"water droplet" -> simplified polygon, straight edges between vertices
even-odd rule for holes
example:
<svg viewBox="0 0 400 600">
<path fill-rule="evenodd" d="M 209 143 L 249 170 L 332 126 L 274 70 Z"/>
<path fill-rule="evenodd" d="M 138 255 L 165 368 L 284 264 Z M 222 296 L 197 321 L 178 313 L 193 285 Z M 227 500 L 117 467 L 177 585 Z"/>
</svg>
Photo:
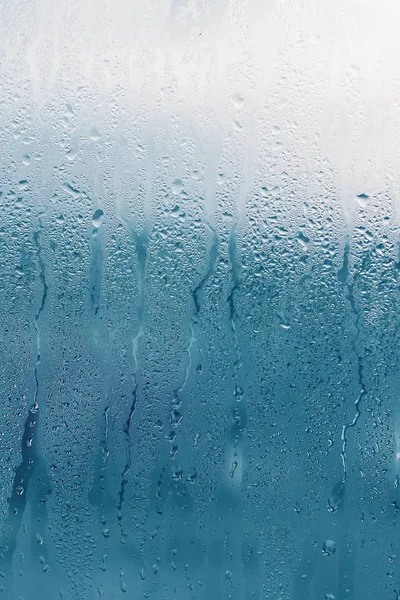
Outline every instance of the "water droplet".
<svg viewBox="0 0 400 600">
<path fill-rule="evenodd" d="M 277 314 L 279 318 L 280 322 L 280 326 L 285 330 L 289 330 L 291 328 L 291 324 L 290 324 L 288 319 L 286 315 L 282 312 L 278 312 Z"/>
<path fill-rule="evenodd" d="M 364 208 L 368 205 L 369 197 L 367 194 L 363 193 L 357 195 L 357 201 L 360 206 L 360 207 Z"/>
<path fill-rule="evenodd" d="M 172 188 L 172 193 L 175 195 L 179 195 L 179 194 L 183 189 L 183 184 L 182 180 L 178 178 L 179 179 L 175 179 L 171 186 Z"/>
<path fill-rule="evenodd" d="M 328 500 L 328 511 L 334 513 L 338 511 L 341 505 L 342 501 L 343 491 L 343 487 L 341 483 L 335 485 L 330 496 Z"/>
<path fill-rule="evenodd" d="M 325 600 L 335 600 L 335 596 L 331 593 L 327 593 L 325 596 Z"/>
<path fill-rule="evenodd" d="M 69 161 L 73 161 L 76 157 L 78 153 L 78 150 L 75 148 L 71 148 L 66 152 L 66 156 Z"/>
<path fill-rule="evenodd" d="M 242 387 L 238 385 L 235 385 L 234 392 L 234 396 L 238 399 L 239 399 L 244 395 L 244 391 Z"/>
<path fill-rule="evenodd" d="M 332 540 L 328 539 L 323 543 L 322 547 L 322 551 L 325 556 L 330 556 L 336 553 L 336 543 Z"/>
<path fill-rule="evenodd" d="M 231 469 L 229 473 L 230 478 L 234 478 L 235 472 L 238 466 L 238 462 L 237 461 L 233 461 L 231 467 Z"/>
<path fill-rule="evenodd" d="M 104 213 L 101 209 L 97 209 L 94 213 L 92 217 L 92 223 L 95 228 L 99 228 L 100 227 L 102 223 L 102 219 L 104 215 Z"/>
<path fill-rule="evenodd" d="M 62 184 L 62 189 L 69 194 L 76 198 L 78 198 L 80 195 L 80 191 L 75 188 L 68 183 L 67 182 Z"/>
<path fill-rule="evenodd" d="M 219 185 L 223 185 L 225 182 L 225 175 L 221 172 L 219 172 L 217 178 L 217 184 Z"/>
<path fill-rule="evenodd" d="M 232 96 L 232 103 L 234 107 L 238 110 L 242 109 L 243 106 L 245 101 L 243 97 L 239 94 L 237 93 Z"/>
<path fill-rule="evenodd" d="M 187 476 L 187 481 L 192 484 L 196 483 L 197 478 L 197 474 L 195 470 L 193 473 Z"/>
<path fill-rule="evenodd" d="M 101 135 L 100 134 L 96 128 L 93 128 L 90 130 L 89 137 L 92 141 L 98 141 L 101 139 Z"/>
<path fill-rule="evenodd" d="M 310 239 L 301 232 L 300 232 L 297 237 L 299 243 L 305 252 L 308 251 L 310 240 Z"/>
<path fill-rule="evenodd" d="M 22 496 L 24 492 L 24 490 L 23 486 L 17 486 L 16 491 L 17 495 Z"/>
<path fill-rule="evenodd" d="M 171 425 L 176 426 L 180 425 L 180 424 L 182 420 L 182 415 L 178 410 L 174 409 L 173 409 L 170 414 L 170 421 Z"/>
</svg>

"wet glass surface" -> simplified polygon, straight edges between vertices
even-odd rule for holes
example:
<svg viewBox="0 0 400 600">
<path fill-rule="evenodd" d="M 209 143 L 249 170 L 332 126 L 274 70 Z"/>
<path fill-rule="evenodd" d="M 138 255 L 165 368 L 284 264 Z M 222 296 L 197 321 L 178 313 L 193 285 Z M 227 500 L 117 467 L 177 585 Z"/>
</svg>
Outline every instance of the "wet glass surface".
<svg viewBox="0 0 400 600">
<path fill-rule="evenodd" d="M 113 600 L 118 598 L 165 600 L 361 600 L 399 597 L 398 540 L 400 429 L 399 392 L 399 318 L 400 8 L 395 2 L 247 0 L 2 1 L 0 7 L 0 597 L 9 600 Z"/>
</svg>

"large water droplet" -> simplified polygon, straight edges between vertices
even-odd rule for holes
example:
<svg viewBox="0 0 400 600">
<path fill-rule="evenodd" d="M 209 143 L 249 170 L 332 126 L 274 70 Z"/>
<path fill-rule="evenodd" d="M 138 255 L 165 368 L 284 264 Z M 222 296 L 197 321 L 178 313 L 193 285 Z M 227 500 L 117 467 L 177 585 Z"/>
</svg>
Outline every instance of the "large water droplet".
<svg viewBox="0 0 400 600">
<path fill-rule="evenodd" d="M 101 209 L 97 209 L 94 213 L 92 217 L 92 223 L 95 228 L 99 228 L 100 227 L 102 223 L 102 219 L 104 215 L 104 213 Z"/>
<path fill-rule="evenodd" d="M 232 103 L 234 107 L 238 110 L 239 110 L 243 107 L 245 99 L 239 94 L 237 93 L 232 96 Z"/>
<path fill-rule="evenodd" d="M 360 207 L 364 208 L 368 205 L 369 197 L 367 194 L 363 193 L 357 195 L 357 201 L 360 206 Z"/>
<path fill-rule="evenodd" d="M 341 483 L 335 485 L 330 496 L 328 500 L 328 510 L 333 513 L 338 511 L 342 503 L 343 491 L 343 487 Z"/>
<path fill-rule="evenodd" d="M 336 543 L 332 540 L 328 539 L 323 543 L 322 547 L 322 551 L 325 556 L 329 556 L 333 555 L 336 551 Z"/>
<path fill-rule="evenodd" d="M 172 184 L 172 193 L 175 195 L 179 195 L 179 194 L 183 189 L 183 184 L 182 180 L 178 178 L 177 180 L 176 178 Z"/>
<path fill-rule="evenodd" d="M 101 135 L 96 128 L 92 128 L 89 134 L 89 138 L 93 141 L 98 141 L 101 139 Z"/>
</svg>

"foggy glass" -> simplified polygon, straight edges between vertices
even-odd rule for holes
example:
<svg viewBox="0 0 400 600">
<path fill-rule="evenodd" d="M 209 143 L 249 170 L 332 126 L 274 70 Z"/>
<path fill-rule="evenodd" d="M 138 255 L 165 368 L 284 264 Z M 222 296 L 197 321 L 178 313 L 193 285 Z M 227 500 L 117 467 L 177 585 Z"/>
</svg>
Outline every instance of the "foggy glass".
<svg viewBox="0 0 400 600">
<path fill-rule="evenodd" d="M 399 318 L 400 5 L 393 0 L 310 0 L 302 3 L 291 0 L 0 0 L 0 598 L 7 600 L 119 600 L 354 600 L 399 598 L 398 539 L 400 433 Z"/>
</svg>

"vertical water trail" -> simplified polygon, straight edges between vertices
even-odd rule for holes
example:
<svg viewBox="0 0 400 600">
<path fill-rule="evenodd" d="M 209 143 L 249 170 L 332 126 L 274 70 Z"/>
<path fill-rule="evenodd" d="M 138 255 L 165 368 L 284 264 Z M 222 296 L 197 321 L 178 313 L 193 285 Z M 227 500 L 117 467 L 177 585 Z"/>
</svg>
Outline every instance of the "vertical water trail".
<svg viewBox="0 0 400 600">
<path fill-rule="evenodd" d="M 91 232 L 91 238 L 90 242 L 91 250 L 91 260 L 89 289 L 90 311 L 92 314 L 92 321 L 91 323 L 93 328 L 92 337 L 95 347 L 99 346 L 99 327 L 100 325 L 98 317 L 101 300 L 102 277 L 103 265 L 103 252 L 101 236 L 100 222 L 97 221 Z M 97 458 L 96 463 L 93 484 L 91 489 L 88 494 L 89 502 L 101 508 L 100 493 L 104 492 L 102 481 L 104 481 L 104 463 L 103 456 L 104 428 L 100 444 L 100 454 Z M 103 428 L 103 421 L 105 414 L 107 419 L 110 403 L 110 392 L 104 393 L 102 400 L 102 410 L 99 428 Z M 107 369 L 105 363 L 105 349 L 101 346 L 99 359 L 101 367 L 102 374 L 107 373 Z M 99 208 L 94 212 L 94 217 L 103 213 Z M 102 387 L 102 391 L 109 387 L 103 382 Z"/>
<path fill-rule="evenodd" d="M 233 227 L 230 235 L 229 244 L 229 257 L 231 265 L 231 276 L 232 284 L 231 291 L 227 299 L 229 307 L 229 320 L 234 339 L 234 346 L 237 359 L 234 365 L 234 380 L 237 381 L 237 373 L 241 366 L 241 352 L 237 336 L 235 318 L 236 320 L 235 301 L 235 294 L 239 289 L 240 285 L 239 276 L 239 269 L 237 263 L 237 233 L 238 223 L 236 222 Z"/>
<path fill-rule="evenodd" d="M 229 243 L 229 255 L 231 267 L 231 275 L 232 285 L 230 293 L 227 299 L 229 307 L 229 320 L 234 342 L 235 360 L 233 366 L 233 379 L 234 387 L 233 391 L 234 399 L 234 403 L 232 411 L 234 423 L 230 432 L 230 439 L 232 446 L 229 468 L 229 476 L 236 485 L 236 487 L 240 485 L 242 474 L 242 458 L 239 446 L 246 423 L 246 412 L 242 401 L 244 392 L 239 383 L 239 372 L 243 365 L 241 349 L 237 334 L 235 297 L 240 287 L 239 270 L 237 254 L 237 237 L 238 221 L 233 226 L 230 236 Z"/>
<path fill-rule="evenodd" d="M 38 226 L 33 235 L 33 240 L 37 256 L 39 271 L 39 278 L 42 288 L 40 304 L 34 316 L 34 327 L 36 335 L 36 357 L 33 375 L 34 382 L 33 395 L 33 400 L 26 419 L 21 444 L 22 460 L 16 469 L 9 504 L 7 523 L 1 542 L 0 564 L 3 563 L 6 568 L 10 569 L 17 542 L 17 537 L 21 524 L 27 500 L 27 494 L 29 483 L 35 469 L 40 468 L 41 477 L 38 477 L 36 482 L 37 486 L 35 502 L 32 507 L 32 517 L 38 517 L 42 520 L 41 529 L 44 533 L 46 529 L 47 512 L 45 506 L 45 498 L 51 491 L 45 467 L 39 451 L 38 430 L 40 411 L 39 397 L 40 387 L 39 371 L 41 363 L 41 341 L 40 318 L 46 304 L 48 289 L 40 239 L 42 228 L 40 220 Z M 41 554 L 47 556 L 47 549 L 43 546 Z M 36 506 L 38 502 L 42 505 L 39 511 Z"/>
<path fill-rule="evenodd" d="M 109 455 L 108 441 L 109 429 L 109 417 L 110 405 L 108 404 L 104 410 L 104 424 L 103 439 L 101 443 L 102 453 L 102 466 L 101 468 L 102 474 L 100 478 L 101 482 L 101 490 L 104 491 L 104 472 L 106 467 L 106 463 Z"/>
<path fill-rule="evenodd" d="M 354 561 L 348 553 L 348 542 L 353 543 L 352 532 L 352 524 L 344 522 L 343 514 L 340 519 L 338 514 L 335 514 L 335 529 L 339 538 L 337 548 L 338 563 L 336 572 L 331 570 L 329 580 L 326 576 L 326 572 L 320 567 L 322 559 L 320 549 L 315 547 L 314 540 L 320 538 L 324 539 L 331 535 L 327 532 L 332 531 L 332 524 L 325 511 L 317 521 L 314 529 L 306 539 L 302 558 L 298 565 L 293 592 L 293 600 L 300 600 L 311 595 L 312 588 L 314 588 L 313 598 L 319 599 L 328 582 L 333 588 L 335 584 L 341 598 L 345 588 L 350 588 L 354 577 Z M 329 513 L 337 513 L 342 507 L 345 486 L 348 478 L 347 451 L 347 433 L 349 428 L 355 426 L 360 416 L 360 403 L 367 392 L 364 380 L 362 357 L 357 345 L 361 333 L 360 316 L 356 303 L 354 288 L 356 277 L 350 280 L 350 257 L 351 251 L 349 237 L 346 236 L 343 254 L 342 266 L 337 273 L 337 279 L 345 288 L 346 297 L 355 331 L 351 339 L 351 350 L 357 361 L 357 380 L 360 390 L 355 401 L 355 413 L 351 421 L 343 424 L 341 430 L 341 459 L 342 475 L 333 487 L 327 503 Z"/>
<path fill-rule="evenodd" d="M 395 444 L 394 467 L 394 480 L 388 491 L 388 517 L 392 523 L 394 534 L 394 540 L 390 546 L 395 557 L 397 554 L 397 542 L 398 516 L 400 505 L 400 414 L 398 396 L 398 375 L 392 383 L 392 395 L 395 400 L 394 406 L 395 406 L 394 436 Z M 396 242 L 396 254 L 394 262 L 394 277 L 396 284 L 397 291 L 399 293 L 400 261 L 400 241 Z M 393 568 L 393 576 L 395 588 L 393 589 L 396 599 L 400 598 L 400 579 L 397 561 L 394 561 Z M 397 335 L 399 327 L 396 322 L 395 329 Z M 399 298 L 397 292 L 396 301 Z"/>
<path fill-rule="evenodd" d="M 347 446 L 348 442 L 347 433 L 349 428 L 355 427 L 361 414 L 360 410 L 362 401 L 367 393 L 364 374 L 363 359 L 362 355 L 358 349 L 358 341 L 361 333 L 360 318 L 360 313 L 357 307 L 354 291 L 355 275 L 352 282 L 349 279 L 350 243 L 347 235 L 345 243 L 342 266 L 337 273 L 338 279 L 342 284 L 346 286 L 346 298 L 349 305 L 355 331 L 351 344 L 352 352 L 356 359 L 357 365 L 357 380 L 359 388 L 359 392 L 354 403 L 355 409 L 355 413 L 351 421 L 343 424 L 341 434 L 342 448 L 341 457 L 343 473 L 341 482 L 335 485 L 328 502 L 328 507 L 331 512 L 336 512 L 340 506 L 342 499 L 346 482 L 348 477 L 347 454 Z"/>
<path fill-rule="evenodd" d="M 219 241 L 215 230 L 206 220 L 205 225 L 211 235 L 211 239 L 210 256 L 207 270 L 199 282 L 191 292 L 194 308 L 190 319 L 189 334 L 190 332 L 188 343 L 184 350 L 187 355 L 187 360 L 184 371 L 182 380 L 178 387 L 174 389 L 170 417 L 170 424 L 175 428 L 180 426 L 182 419 L 182 415 L 180 411 L 182 404 L 181 394 L 185 389 L 190 375 L 193 362 L 193 350 L 197 340 L 196 334 L 196 330 L 199 326 L 198 319 L 201 309 L 201 295 L 207 283 L 214 272 L 218 256 Z M 176 442 L 176 432 L 172 431 L 168 439 L 172 442 L 170 457 L 175 460 L 178 450 L 178 446 Z M 181 476 L 181 471 L 178 469 L 174 476 Z"/>
<path fill-rule="evenodd" d="M 39 320 L 42 312 L 45 306 L 48 292 L 48 287 L 45 274 L 45 266 L 43 261 L 39 235 L 42 228 L 40 221 L 39 226 L 33 235 L 34 243 L 36 247 L 39 267 L 39 278 L 42 285 L 42 294 L 41 303 L 35 315 L 34 324 L 36 335 L 37 354 L 34 375 L 35 384 L 33 406 L 38 412 L 39 408 L 38 401 L 39 387 L 38 370 L 41 360 L 41 336 L 39 326 Z"/>
<path fill-rule="evenodd" d="M 201 309 L 200 297 L 207 283 L 215 271 L 215 266 L 217 261 L 219 248 L 219 242 L 217 234 L 213 226 L 211 226 L 209 222 L 205 221 L 205 227 L 209 230 L 211 237 L 210 259 L 207 271 L 196 287 L 193 289 L 192 294 L 195 310 L 192 316 L 192 322 L 197 322 L 198 317 Z"/>
<path fill-rule="evenodd" d="M 101 383 L 98 400 L 100 405 L 99 418 L 99 434 L 100 442 L 95 461 L 92 485 L 88 493 L 88 502 L 96 508 L 99 525 L 99 538 L 97 562 L 98 568 L 104 575 L 108 570 L 107 561 L 109 550 L 109 522 L 114 514 L 113 503 L 106 481 L 109 451 L 109 414 L 112 403 L 113 393 L 111 379 L 113 375 L 112 363 L 107 347 L 107 331 L 101 330 L 104 325 L 100 312 L 102 305 L 103 267 L 104 259 L 102 218 L 104 214 L 99 205 L 98 180 L 98 173 L 96 168 L 95 186 L 97 203 L 97 208 L 92 217 L 92 228 L 90 236 L 91 263 L 90 268 L 89 294 L 90 310 L 92 317 L 89 323 L 92 329 L 91 334 L 94 347 L 94 355 L 97 359 L 99 370 L 99 379 Z M 97 571 L 101 581 L 98 592 L 101 596 L 103 592 L 103 576 Z"/>
<path fill-rule="evenodd" d="M 227 298 L 229 330 L 233 338 L 234 359 L 232 372 L 233 388 L 233 398 L 229 400 L 229 409 L 233 422 L 228 431 L 228 444 L 225 453 L 225 462 L 216 503 L 216 517 L 220 524 L 215 540 L 209 547 L 208 557 L 207 594 L 211 596 L 217 592 L 217 596 L 224 596 L 224 589 L 227 585 L 229 590 L 235 587 L 241 577 L 241 572 L 232 573 L 231 568 L 234 555 L 239 560 L 245 556 L 243 545 L 243 515 L 240 494 L 240 488 L 243 472 L 241 441 L 246 424 L 246 413 L 243 401 L 244 391 L 240 385 L 239 376 L 242 365 L 242 351 L 237 333 L 236 296 L 240 288 L 240 281 L 237 246 L 237 232 L 239 225 L 239 218 L 231 229 L 228 245 L 228 250 L 230 265 L 231 288 Z"/>
<path fill-rule="evenodd" d="M 128 231 L 129 235 L 135 246 L 138 262 L 138 275 L 137 286 L 138 300 L 137 317 L 138 327 L 136 335 L 132 339 L 133 372 L 132 377 L 133 382 L 132 397 L 131 403 L 128 415 L 123 428 L 126 440 L 126 460 L 124 468 L 122 472 L 117 507 L 117 516 L 123 536 L 124 532 L 122 524 L 122 510 L 124 499 L 125 489 L 128 482 L 127 478 L 132 464 L 131 450 L 132 446 L 131 431 L 131 426 L 137 401 L 138 380 L 139 358 L 139 343 L 144 334 L 145 326 L 145 273 L 147 256 L 148 236 L 146 230 L 139 234 L 135 232 L 130 221 L 124 219 L 123 221 Z"/>
<path fill-rule="evenodd" d="M 103 253 L 99 227 L 94 227 L 91 234 L 91 261 L 90 284 L 90 301 L 94 316 L 95 318 L 100 310 L 101 288 L 102 280 L 103 258 Z M 94 334 L 94 341 L 97 342 L 97 329 Z"/>
<path fill-rule="evenodd" d="M 395 438 L 396 448 L 395 463 L 394 484 L 394 488 L 399 495 L 400 489 L 399 485 L 400 481 L 400 416 L 400 412 L 398 409 L 396 412 L 395 429 Z M 400 274 L 400 241 L 398 241 L 396 245 L 396 259 L 394 265 L 395 274 L 395 278 L 397 283 L 399 282 Z M 396 289 L 400 290 L 400 286 Z M 396 331 L 399 329 L 396 327 Z"/>
<path fill-rule="evenodd" d="M 106 524 L 104 512 L 104 499 L 103 497 L 106 491 L 105 482 L 105 474 L 109 452 L 108 442 L 109 432 L 109 414 L 111 406 L 110 399 L 112 393 L 112 389 L 105 399 L 105 405 L 101 414 L 101 432 L 100 451 L 96 459 L 95 471 L 93 480 L 93 484 L 88 494 L 88 499 L 90 503 L 97 506 L 102 513 L 102 524 Z"/>
</svg>

